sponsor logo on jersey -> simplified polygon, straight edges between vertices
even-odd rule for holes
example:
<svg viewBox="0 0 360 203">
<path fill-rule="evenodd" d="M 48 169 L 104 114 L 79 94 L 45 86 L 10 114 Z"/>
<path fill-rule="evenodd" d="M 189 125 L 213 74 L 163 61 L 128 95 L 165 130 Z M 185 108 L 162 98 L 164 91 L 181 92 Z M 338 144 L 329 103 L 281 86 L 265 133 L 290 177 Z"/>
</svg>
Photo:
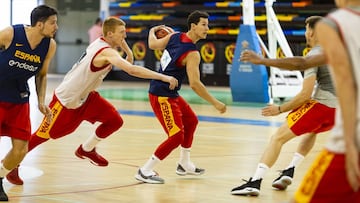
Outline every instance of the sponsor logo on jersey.
<svg viewBox="0 0 360 203">
<path fill-rule="evenodd" d="M 28 54 L 28 53 L 20 51 L 21 50 L 16 50 L 14 56 L 14 57 L 19 58 L 23 60 L 32 62 L 37 63 L 41 63 L 41 57 L 37 55 Z"/>
<path fill-rule="evenodd" d="M 39 68 L 36 66 L 30 65 L 25 62 L 22 63 L 17 61 L 11 60 L 10 60 L 8 64 L 9 64 L 10 67 L 20 68 L 21 69 L 28 70 L 32 72 L 34 72 Z"/>
<path fill-rule="evenodd" d="M 24 45 L 23 44 L 17 43 L 15 45 L 16 47 L 20 47 Z"/>
</svg>

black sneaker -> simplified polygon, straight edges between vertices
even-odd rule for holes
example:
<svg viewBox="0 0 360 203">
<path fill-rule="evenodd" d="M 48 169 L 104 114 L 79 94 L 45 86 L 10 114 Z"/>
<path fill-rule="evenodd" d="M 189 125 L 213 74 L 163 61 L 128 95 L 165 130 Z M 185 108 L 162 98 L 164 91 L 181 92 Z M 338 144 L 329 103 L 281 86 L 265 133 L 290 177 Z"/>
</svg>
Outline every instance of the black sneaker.
<svg viewBox="0 0 360 203">
<path fill-rule="evenodd" d="M 246 183 L 231 190 L 231 194 L 236 195 L 243 195 L 258 196 L 260 192 L 260 188 L 262 179 L 260 179 L 252 181 L 252 179 L 251 177 L 248 181 L 244 180 Z"/>
<path fill-rule="evenodd" d="M 292 167 L 281 171 L 279 177 L 273 181 L 272 186 L 273 187 L 279 190 L 286 190 L 288 186 L 289 185 L 293 182 L 292 181 L 294 173 L 294 167 Z"/>
<path fill-rule="evenodd" d="M 3 178 L 0 178 L 0 201 L 8 201 L 8 197 L 3 188 L 3 186 L 2 182 Z"/>
<path fill-rule="evenodd" d="M 176 170 L 176 174 L 179 175 L 183 176 L 186 175 L 200 175 L 205 173 L 205 169 L 200 168 L 196 168 L 196 166 L 194 171 L 186 170 L 183 166 L 182 167 L 179 163 Z"/>
</svg>

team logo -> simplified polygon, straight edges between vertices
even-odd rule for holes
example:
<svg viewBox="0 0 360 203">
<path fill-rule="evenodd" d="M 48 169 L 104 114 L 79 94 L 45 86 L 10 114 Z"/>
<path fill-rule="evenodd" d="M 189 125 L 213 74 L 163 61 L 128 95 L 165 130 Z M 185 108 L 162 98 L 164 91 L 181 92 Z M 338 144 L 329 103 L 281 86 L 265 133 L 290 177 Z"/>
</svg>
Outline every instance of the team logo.
<svg viewBox="0 0 360 203">
<path fill-rule="evenodd" d="M 245 40 L 244 39 L 241 43 L 242 47 L 243 50 L 248 49 L 249 49 L 249 42 Z"/>
<path fill-rule="evenodd" d="M 157 60 L 161 60 L 160 59 L 163 53 L 163 50 L 154 50 L 154 54 Z"/>
<path fill-rule="evenodd" d="M 277 58 L 285 58 L 285 55 L 282 50 L 280 46 L 279 48 L 278 46 L 276 54 L 277 56 Z"/>
<path fill-rule="evenodd" d="M 302 51 L 303 56 L 306 56 L 311 49 L 310 47 L 306 47 L 303 49 L 303 53 Z"/>
<path fill-rule="evenodd" d="M 225 48 L 225 58 L 226 58 L 228 63 L 232 63 L 233 57 L 234 57 L 235 43 L 234 43 L 227 45 Z"/>
<path fill-rule="evenodd" d="M 133 44 L 132 49 L 134 56 L 135 60 L 143 60 L 146 54 L 146 47 L 144 42 L 142 41 L 138 41 Z"/>
<path fill-rule="evenodd" d="M 216 53 L 215 47 L 214 43 L 210 42 L 208 42 L 206 43 L 201 46 L 200 53 L 202 58 L 205 63 L 210 63 L 214 60 Z"/>
</svg>

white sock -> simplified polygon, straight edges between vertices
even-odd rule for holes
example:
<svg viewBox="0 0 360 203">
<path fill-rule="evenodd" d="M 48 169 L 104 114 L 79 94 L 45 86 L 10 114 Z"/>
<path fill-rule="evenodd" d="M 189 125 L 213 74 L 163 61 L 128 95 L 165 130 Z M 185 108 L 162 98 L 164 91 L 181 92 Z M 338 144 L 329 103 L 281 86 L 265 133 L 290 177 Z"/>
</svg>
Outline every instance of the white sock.
<svg viewBox="0 0 360 203">
<path fill-rule="evenodd" d="M 4 167 L 2 161 L 0 164 L 0 178 L 2 178 L 6 176 L 10 171 L 11 170 L 9 170 Z"/>
<path fill-rule="evenodd" d="M 184 166 L 186 170 L 195 171 L 195 166 L 190 160 L 190 148 L 185 148 L 181 147 L 180 152 L 180 158 L 179 163 L 183 168 Z"/>
<path fill-rule="evenodd" d="M 286 169 L 293 167 L 296 167 L 303 161 L 304 157 L 304 156 L 299 153 L 296 152 L 294 155 L 292 160 L 289 165 Z"/>
<path fill-rule="evenodd" d="M 252 181 L 260 179 L 262 179 L 269 168 L 267 165 L 263 163 L 259 163 L 255 172 L 252 178 Z"/>
<path fill-rule="evenodd" d="M 145 164 L 145 165 L 140 168 L 141 172 L 146 176 L 154 175 L 155 174 L 153 170 L 153 169 L 155 166 L 157 164 L 161 162 L 161 160 L 154 155 L 152 155 L 149 159 Z"/>
<path fill-rule="evenodd" d="M 96 136 L 96 134 L 94 134 L 90 136 L 82 145 L 83 150 L 87 152 L 88 152 L 94 149 L 95 147 L 102 139 Z"/>
</svg>

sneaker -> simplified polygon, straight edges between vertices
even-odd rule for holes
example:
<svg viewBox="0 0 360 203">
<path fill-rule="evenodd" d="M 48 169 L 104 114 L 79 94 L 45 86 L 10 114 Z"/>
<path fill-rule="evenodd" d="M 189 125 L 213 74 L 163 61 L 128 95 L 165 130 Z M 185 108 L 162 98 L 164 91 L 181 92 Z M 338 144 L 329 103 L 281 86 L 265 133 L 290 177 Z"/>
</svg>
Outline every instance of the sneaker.
<svg viewBox="0 0 360 203">
<path fill-rule="evenodd" d="M 236 195 L 244 195 L 257 196 L 259 195 L 261 183 L 262 179 L 257 179 L 259 180 L 252 181 L 252 179 L 251 177 L 248 181 L 244 180 L 246 183 L 231 190 L 231 194 Z"/>
<path fill-rule="evenodd" d="M 103 157 L 99 154 L 97 153 L 95 147 L 92 151 L 88 152 L 84 151 L 82 147 L 82 145 L 81 144 L 75 152 L 75 155 L 80 158 L 83 159 L 89 159 L 91 163 L 97 166 L 106 166 L 108 165 L 108 161 Z"/>
<path fill-rule="evenodd" d="M 10 171 L 11 172 L 6 175 L 6 179 L 11 183 L 15 185 L 23 185 L 23 180 L 20 178 L 19 173 L 19 166 L 17 167 Z"/>
<path fill-rule="evenodd" d="M 2 182 L 3 178 L 0 178 L 0 201 L 8 201 L 8 197 L 3 188 L 3 186 Z"/>
<path fill-rule="evenodd" d="M 290 185 L 292 182 L 293 177 L 294 173 L 294 167 L 292 167 L 285 170 L 282 170 L 279 177 L 273 181 L 272 186 L 273 187 L 279 190 L 286 190 L 288 185 Z"/>
<path fill-rule="evenodd" d="M 197 168 L 196 167 L 194 171 L 191 171 L 187 170 L 179 164 L 178 165 L 176 170 L 176 174 L 179 175 L 183 176 L 186 175 L 200 175 L 205 173 L 205 169 Z"/>
<path fill-rule="evenodd" d="M 154 172 L 154 175 L 146 176 L 141 172 L 141 170 L 140 168 L 135 176 L 136 179 L 145 183 L 156 184 L 164 184 L 164 179 L 160 178 L 157 173 Z"/>
</svg>

